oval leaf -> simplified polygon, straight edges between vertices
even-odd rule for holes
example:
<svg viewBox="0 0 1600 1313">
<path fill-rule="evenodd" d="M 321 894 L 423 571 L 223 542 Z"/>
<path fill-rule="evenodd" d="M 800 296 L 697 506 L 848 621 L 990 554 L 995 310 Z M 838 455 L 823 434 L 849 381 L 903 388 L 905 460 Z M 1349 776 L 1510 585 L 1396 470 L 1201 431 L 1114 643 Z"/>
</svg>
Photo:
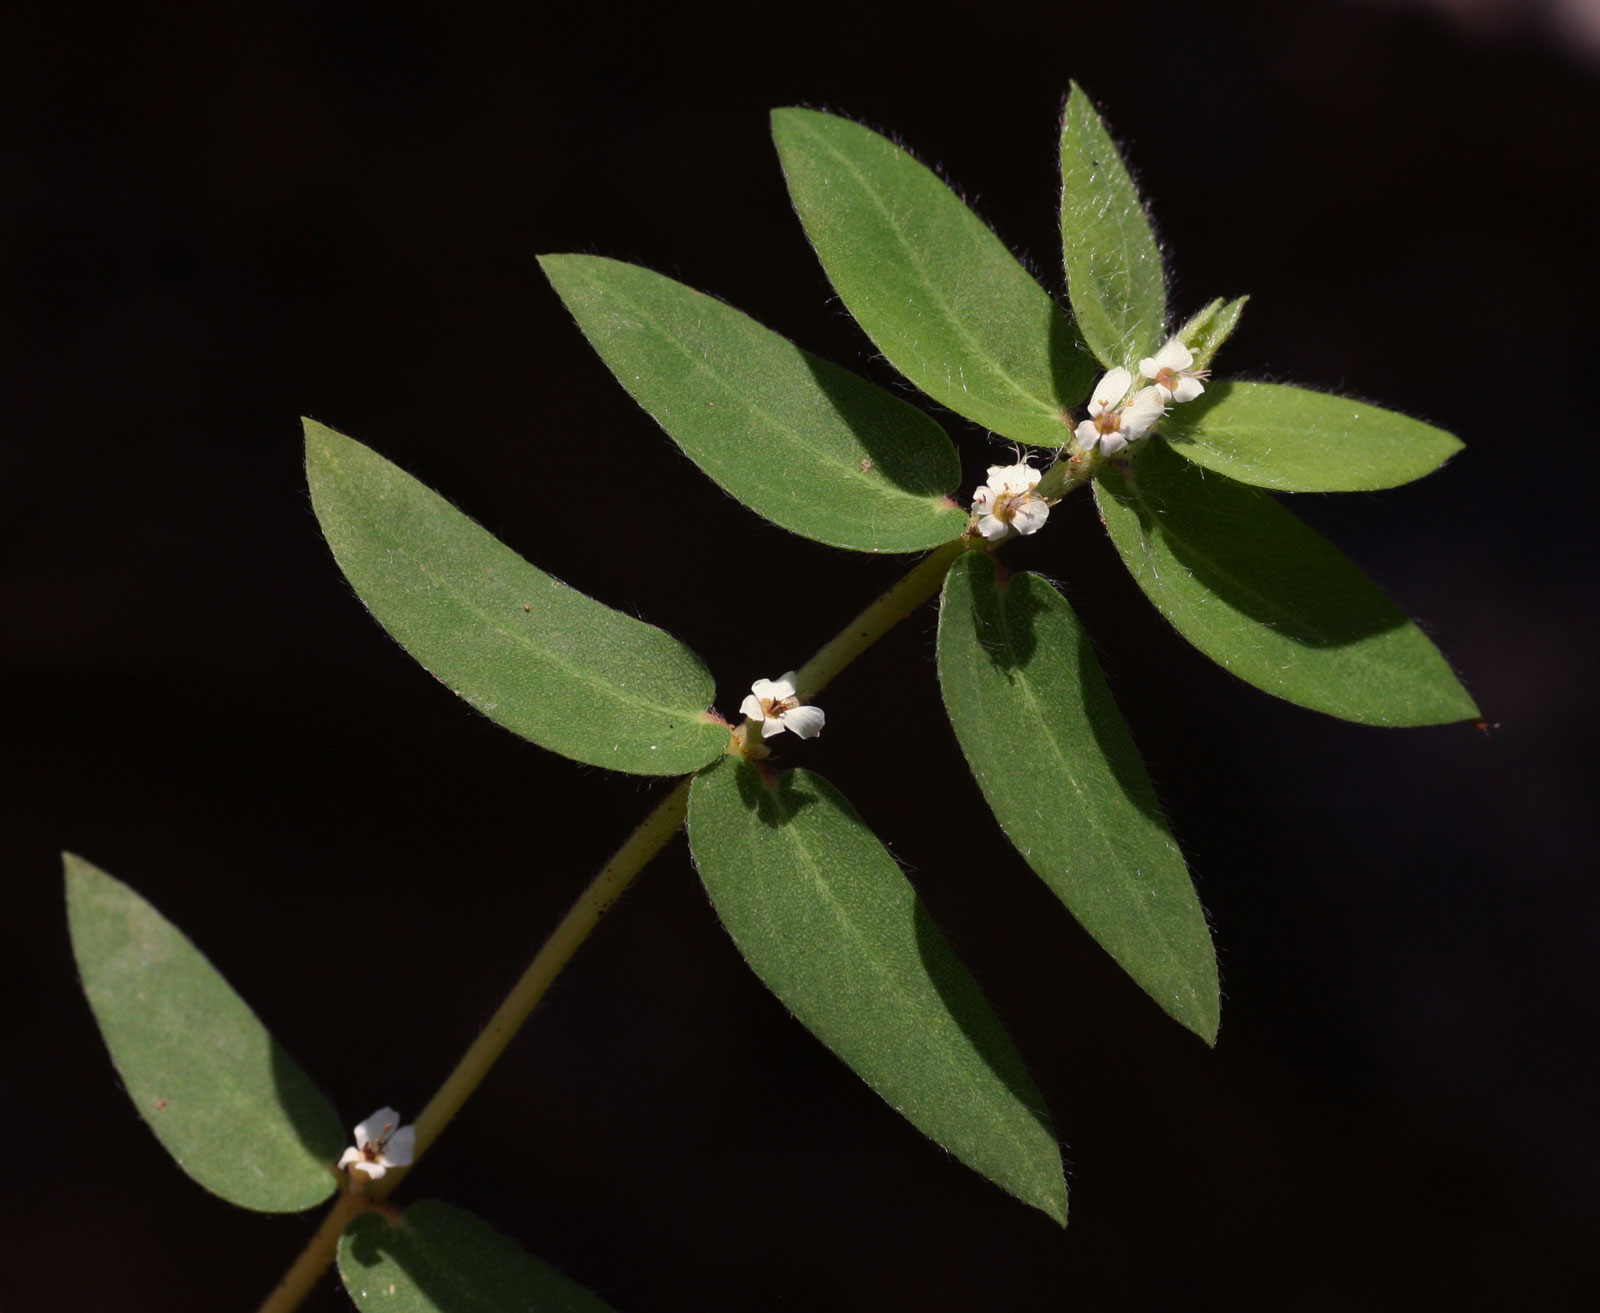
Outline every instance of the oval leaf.
<svg viewBox="0 0 1600 1313">
<path fill-rule="evenodd" d="M 807 1028 L 905 1117 L 969 1166 L 1064 1225 L 1067 1200 L 1061 1160 L 1042 1099 L 998 1020 L 886 850 L 842 797 L 823 778 L 801 770 L 767 778 L 743 761 L 730 758 L 695 779 L 690 796 L 687 831 L 695 863 L 720 918 L 752 969 Z"/>
<path fill-rule="evenodd" d="M 789 531 L 835 546 L 874 552 L 915 552 L 937 545 L 965 532 L 968 516 L 948 499 L 960 480 L 959 459 L 948 437 L 933 419 L 863 379 L 811 355 L 733 308 L 662 275 L 626 263 L 581 255 L 541 256 L 540 264 L 593 346 L 623 385 L 702 470 L 740 502 Z"/>
<path fill-rule="evenodd" d="M 164 1147 L 196 1182 L 235 1205 L 263 1212 L 293 1213 L 315 1206 L 336 1191 L 335 1162 L 346 1141 L 336 1110 L 270 1035 L 239 996 L 186 937 L 127 886 L 73 854 L 63 854 L 71 940 L 85 994 L 127 1093 Z"/>
<path fill-rule="evenodd" d="M 373 1210 L 358 1215 L 346 1229 L 339 1243 L 338 1268 L 345 1290 L 363 1313 L 564 1313 L 611 1313 L 609 1304 L 533 1256 L 469 1212 L 440 1201 L 422 1201 L 408 1207 L 397 1222 Z"/>
<path fill-rule="evenodd" d="M 1175 451 L 1194 462 L 1238 481 L 1281 491 L 1329 492 L 1382 489 L 1404 484 L 1432 472 L 1463 447 L 1460 441 L 1446 432 L 1392 411 L 1320 392 L 1266 383 L 1228 381 L 1209 384 L 1200 399 L 1177 407 L 1161 422 L 1161 431 Z"/>
<path fill-rule="evenodd" d="M 996 819 L 1023 857 L 1086 929 L 1162 1008 L 1209 1043 L 1215 1042 L 1220 1008 L 1216 962 L 1209 931 L 1179 848 L 1169 833 L 1141 759 L 1098 665 L 1091 643 L 1065 599 L 1041 577 L 1025 573 L 998 587 L 994 563 L 986 553 L 970 552 L 947 575 L 941 602 L 938 638 L 939 679 L 950 722 Z"/>
<path fill-rule="evenodd" d="M 546 748 L 586 763 L 638 774 L 676 775 L 691 772 L 726 751 L 728 729 L 706 714 L 714 694 L 712 680 L 696 654 L 661 630 L 604 606 L 531 565 L 428 488 L 363 445 L 311 420 L 306 420 L 307 471 L 315 511 L 333 554 L 358 595 L 392 637 L 429 671 L 491 720 Z"/>
<path fill-rule="evenodd" d="M 1433 645 L 1352 562 L 1268 495 L 1183 461 L 1159 441 L 1148 443 L 1128 472 L 1110 466 L 1096 482 L 1097 503 L 1114 544 L 1142 589 L 1185 638 L 1232 673 L 1263 690 L 1304 706 L 1357 722 L 1389 726 L 1425 725 L 1476 718 L 1478 710 Z"/>
<path fill-rule="evenodd" d="M 1132 367 L 1163 344 L 1166 315 L 1165 285 L 1161 254 L 1134 182 L 1106 128 L 1083 90 L 1073 83 L 1064 112 L 1060 144 L 1062 184 L 1061 225 L 1068 297 L 1086 342 L 1103 365 Z"/>
<path fill-rule="evenodd" d="M 948 408 L 1007 438 L 1057 448 L 1071 436 L 1064 408 L 1083 402 L 1093 382 L 1094 364 L 1071 320 L 982 221 L 937 176 L 886 137 L 840 117 L 791 107 L 772 113 L 773 132 L 794 205 L 832 285 L 862 327 L 892 364 L 916 386 Z"/>
</svg>

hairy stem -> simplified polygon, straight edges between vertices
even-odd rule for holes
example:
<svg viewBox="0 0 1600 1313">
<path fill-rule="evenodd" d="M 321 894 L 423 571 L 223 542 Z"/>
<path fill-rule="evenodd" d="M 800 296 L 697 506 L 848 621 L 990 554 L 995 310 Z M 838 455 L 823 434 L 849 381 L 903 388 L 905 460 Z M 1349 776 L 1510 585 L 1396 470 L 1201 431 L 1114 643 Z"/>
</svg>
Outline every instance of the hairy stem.
<svg viewBox="0 0 1600 1313">
<path fill-rule="evenodd" d="M 415 1161 L 420 1159 L 480 1084 L 556 978 L 607 911 L 645 865 L 666 845 L 683 823 L 692 776 L 674 787 L 612 856 L 553 931 L 487 1025 L 416 1120 Z M 936 549 L 858 615 L 797 671 L 797 692 L 811 698 L 876 641 L 935 594 L 955 560 L 968 550 L 993 550 L 983 539 L 968 533 Z M 312 1240 L 262 1307 L 259 1313 L 288 1313 L 299 1305 L 334 1258 L 342 1230 L 358 1212 L 389 1196 L 411 1170 L 399 1167 L 364 1188 L 365 1194 L 342 1193 Z M 1065 478 L 1057 474 L 1058 497 L 1090 476 L 1095 462 L 1060 462 Z"/>
</svg>

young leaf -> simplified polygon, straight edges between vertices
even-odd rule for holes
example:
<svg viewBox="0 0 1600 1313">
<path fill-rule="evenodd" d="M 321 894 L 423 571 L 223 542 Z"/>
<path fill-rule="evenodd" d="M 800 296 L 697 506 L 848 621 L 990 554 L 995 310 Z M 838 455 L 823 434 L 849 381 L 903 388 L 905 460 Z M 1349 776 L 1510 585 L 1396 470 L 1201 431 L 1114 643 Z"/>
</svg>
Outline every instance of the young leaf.
<svg viewBox="0 0 1600 1313">
<path fill-rule="evenodd" d="M 1193 356 L 1192 370 L 1206 370 L 1221 347 L 1234 332 L 1249 296 L 1242 296 L 1226 303 L 1220 298 L 1215 299 L 1192 317 L 1179 331 L 1177 336 L 1190 350 Z"/>
<path fill-rule="evenodd" d="M 1074 324 L 984 223 L 937 176 L 888 139 L 847 119 L 791 107 L 774 111 L 771 124 L 793 203 L 831 283 L 858 322 L 892 364 L 916 386 L 951 410 L 1015 441 L 1055 448 L 1071 436 L 1064 409 L 1084 402 L 1093 380 L 1094 365 Z"/>
<path fill-rule="evenodd" d="M 408 1206 L 397 1222 L 373 1210 L 358 1215 L 345 1230 L 338 1247 L 338 1271 L 347 1292 L 362 1313 L 564 1313 L 610 1313 L 610 1306 L 587 1289 L 570 1280 L 467 1211 L 440 1201 L 422 1201 Z"/>
<path fill-rule="evenodd" d="M 838 547 L 877 552 L 914 552 L 938 545 L 964 532 L 968 515 L 948 500 L 960 480 L 959 460 L 949 438 L 931 418 L 863 379 L 811 355 L 742 313 L 669 278 L 622 262 L 580 255 L 550 255 L 539 262 L 584 333 L 621 383 L 699 467 L 736 499 L 789 531 Z"/>
<path fill-rule="evenodd" d="M 1108 367 L 1135 367 L 1140 357 L 1152 354 L 1163 343 L 1166 314 L 1165 287 L 1161 254 L 1135 185 L 1108 132 L 1082 89 L 1073 83 L 1064 112 L 1060 144 L 1062 183 L 1061 224 L 1068 297 L 1085 339 L 1099 361 Z"/>
<path fill-rule="evenodd" d="M 714 694 L 712 680 L 696 654 L 661 630 L 598 603 L 532 566 L 429 489 L 362 444 L 306 419 L 307 470 L 314 508 L 329 546 L 356 592 L 391 636 L 430 672 L 490 719 L 539 745 L 582 762 L 637 774 L 674 775 L 693 771 L 726 750 L 728 729 L 706 714 Z"/>
<path fill-rule="evenodd" d="M 891 857 L 842 796 L 818 775 L 792 770 L 769 780 L 745 762 L 729 759 L 696 777 L 691 790 L 687 827 L 693 858 L 719 916 L 751 968 L 806 1027 L 912 1123 L 969 1166 L 1064 1225 L 1066 1196 L 1062 1164 L 1042 1098 L 997 1019 Z"/>
<path fill-rule="evenodd" d="M 1329 492 L 1382 489 L 1397 486 L 1431 473 L 1463 447 L 1450 433 L 1394 412 L 1324 393 L 1275 384 L 1227 381 L 1209 383 L 1200 399 L 1174 408 L 1159 427 L 1173 449 L 1193 462 L 1242 482 L 1283 491 Z"/>
<path fill-rule="evenodd" d="M 192 943 L 132 889 L 75 855 L 63 854 L 72 947 L 85 993 L 122 1083 L 138 1111 L 179 1166 L 205 1188 L 240 1207 L 274 1213 L 298 1212 L 315 1206 L 336 1190 L 335 1163 L 346 1137 L 335 1110 Z"/>
<path fill-rule="evenodd" d="M 1013 844 L 1080 923 L 1166 1012 L 1209 1043 L 1215 1043 L 1220 1006 L 1216 963 L 1208 928 L 1180 852 L 1161 815 L 1153 787 L 1098 664 L 1091 643 L 1065 599 L 1039 575 L 1021 574 L 1000 587 L 989 555 L 973 551 L 958 561 L 947 576 L 940 606 L 938 657 L 940 685 L 952 726 L 994 815 Z"/>
<path fill-rule="evenodd" d="M 1479 712 L 1435 647 L 1351 561 L 1268 495 L 1197 467 L 1173 454 L 1163 442 L 1151 441 L 1126 471 L 1109 466 L 1096 482 L 1097 503 L 1114 544 L 1142 589 L 1172 624 L 1203 653 L 1251 684 L 1290 701 L 1349 720 L 1383 726 L 1427 725 L 1475 718 Z"/>
</svg>

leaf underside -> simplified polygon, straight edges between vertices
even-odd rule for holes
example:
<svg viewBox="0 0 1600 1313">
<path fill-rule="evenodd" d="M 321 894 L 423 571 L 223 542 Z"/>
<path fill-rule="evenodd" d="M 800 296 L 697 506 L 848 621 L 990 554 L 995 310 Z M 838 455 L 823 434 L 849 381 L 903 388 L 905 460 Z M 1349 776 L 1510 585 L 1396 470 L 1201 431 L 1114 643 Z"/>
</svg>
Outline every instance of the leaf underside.
<svg viewBox="0 0 1600 1313">
<path fill-rule="evenodd" d="M 298 1212 L 322 1202 L 337 1188 L 333 1165 L 346 1141 L 336 1110 L 278 1044 L 221 975 L 177 928 L 127 886 L 77 856 L 63 855 L 70 931 L 83 988 L 124 1087 L 139 1113 L 182 1169 L 206 1189 L 240 1207 L 272 1213 Z"/>
<path fill-rule="evenodd" d="M 798 769 L 769 779 L 745 762 L 728 759 L 694 779 L 687 828 L 694 861 L 718 914 L 751 968 L 808 1029 L 911 1122 L 973 1169 L 1064 1225 L 1067 1197 L 1060 1155 L 1041 1096 L 997 1018 L 890 856 L 845 800 L 823 778 Z"/>
<path fill-rule="evenodd" d="M 1161 440 L 1151 440 L 1127 471 L 1112 465 L 1096 480 L 1096 499 L 1112 541 L 1141 588 L 1169 621 L 1199 650 L 1243 680 L 1289 701 L 1348 720 L 1383 726 L 1415 726 L 1476 718 L 1478 709 L 1433 645 L 1354 563 L 1267 494 L 1196 466 L 1173 453 Z"/>
<path fill-rule="evenodd" d="M 428 488 L 363 445 L 314 421 L 306 420 L 307 469 L 315 512 L 334 556 L 358 595 L 379 622 L 411 656 L 484 715 L 534 743 L 579 761 L 620 771 L 653 775 L 687 774 L 717 757 L 727 746 L 727 728 L 706 714 L 714 695 L 712 679 L 695 653 L 659 629 L 603 605 L 531 565 Z"/>
<path fill-rule="evenodd" d="M 1086 929 L 1162 1008 L 1208 1043 L 1215 1042 L 1220 1010 L 1216 961 L 1207 925 L 1183 858 L 1164 821 L 1145 768 L 1099 667 L 1092 645 L 1066 600 L 1040 576 L 1022 573 L 999 586 L 993 561 L 985 552 L 969 552 L 946 576 L 937 637 L 940 686 L 952 726 L 995 817 L 1018 851 Z"/>
</svg>

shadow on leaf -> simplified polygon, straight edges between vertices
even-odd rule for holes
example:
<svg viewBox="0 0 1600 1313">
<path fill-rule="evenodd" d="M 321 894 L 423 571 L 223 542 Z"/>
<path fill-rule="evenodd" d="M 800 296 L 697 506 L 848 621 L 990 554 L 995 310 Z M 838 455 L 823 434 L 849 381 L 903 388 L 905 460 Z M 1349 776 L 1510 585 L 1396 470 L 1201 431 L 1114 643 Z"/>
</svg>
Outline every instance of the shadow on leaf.
<svg viewBox="0 0 1600 1313">
<path fill-rule="evenodd" d="M 959 460 L 942 427 L 925 415 L 859 376 L 803 351 L 803 357 L 820 389 L 867 453 L 871 471 L 907 494 L 940 498 L 953 491 L 960 479 Z"/>
</svg>

